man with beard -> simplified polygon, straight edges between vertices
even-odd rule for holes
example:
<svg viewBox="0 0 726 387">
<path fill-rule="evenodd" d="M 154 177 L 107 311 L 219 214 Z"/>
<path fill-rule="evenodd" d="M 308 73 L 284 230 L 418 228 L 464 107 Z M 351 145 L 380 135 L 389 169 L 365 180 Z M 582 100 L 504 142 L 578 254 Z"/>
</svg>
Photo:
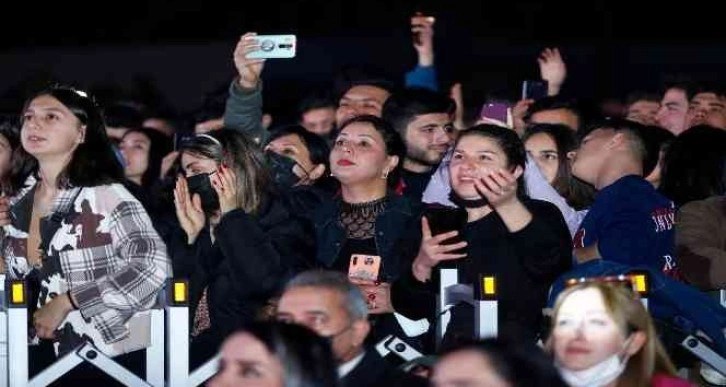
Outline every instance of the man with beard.
<svg viewBox="0 0 726 387">
<path fill-rule="evenodd" d="M 391 124 L 399 132 L 406 146 L 406 152 L 401 175 L 404 186 L 403 193 L 414 202 L 420 202 L 423 192 L 436 168 L 443 158 L 452 143 L 453 121 L 453 114 L 455 110 L 455 103 L 446 95 L 424 89 L 411 88 L 392 95 L 385 103 L 383 109 L 383 118 Z"/>
</svg>

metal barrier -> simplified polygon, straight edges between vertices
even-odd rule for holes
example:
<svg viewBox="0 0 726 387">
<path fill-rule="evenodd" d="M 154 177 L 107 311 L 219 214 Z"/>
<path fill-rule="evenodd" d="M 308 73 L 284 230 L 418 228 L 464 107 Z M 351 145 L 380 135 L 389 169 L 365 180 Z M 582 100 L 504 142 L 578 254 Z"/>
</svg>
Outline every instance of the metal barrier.
<svg viewBox="0 0 726 387">
<path fill-rule="evenodd" d="M 495 276 L 489 274 L 479 275 L 478 279 L 473 288 L 468 285 L 459 283 L 459 274 L 457 268 L 440 268 L 436 279 L 438 287 L 436 303 L 437 314 L 436 331 L 436 344 L 439 348 L 451 318 L 449 309 L 460 302 L 466 302 L 472 304 L 475 310 L 474 337 L 481 339 L 488 337 L 496 337 L 498 333 L 498 306 Z"/>
<path fill-rule="evenodd" d="M 189 330 L 188 285 L 187 281 L 177 280 L 169 288 L 170 292 L 166 308 L 167 319 L 166 324 L 166 330 L 168 337 L 168 355 L 166 364 L 169 387 L 177 387 L 198 386 L 213 376 L 219 368 L 219 354 L 192 372 L 189 369 Z"/>
<path fill-rule="evenodd" d="M 89 362 L 102 371 L 125 385 L 132 386 L 152 386 L 159 387 L 164 386 L 163 368 L 160 372 L 155 365 L 164 362 L 164 322 L 163 300 L 159 300 L 155 306 L 148 311 L 150 320 L 150 346 L 146 348 L 147 362 L 147 371 L 145 380 L 121 366 L 110 357 L 102 353 L 91 343 L 85 343 L 63 356 L 31 379 L 28 376 L 28 315 L 26 290 L 23 281 L 8 281 L 6 290 L 7 314 L 4 322 L 7 328 L 7 345 L 8 353 L 12 354 L 13 360 L 8 362 L 8 383 L 9 387 L 32 386 L 46 386 L 59 378 L 83 362 Z"/>
</svg>

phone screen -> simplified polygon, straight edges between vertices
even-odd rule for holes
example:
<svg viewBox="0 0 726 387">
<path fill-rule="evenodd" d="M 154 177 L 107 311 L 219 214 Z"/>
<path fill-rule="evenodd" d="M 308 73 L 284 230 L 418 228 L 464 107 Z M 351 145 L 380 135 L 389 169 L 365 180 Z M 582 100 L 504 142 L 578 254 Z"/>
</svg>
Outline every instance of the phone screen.
<svg viewBox="0 0 726 387">
<path fill-rule="evenodd" d="M 434 236 L 452 231 L 457 231 L 460 233 L 457 237 L 447 240 L 445 244 L 454 244 L 462 241 L 461 234 L 467 222 L 467 214 L 465 210 L 458 208 L 439 206 L 433 206 L 425 208 L 424 215 L 428 221 L 429 226 L 433 236 Z"/>
</svg>

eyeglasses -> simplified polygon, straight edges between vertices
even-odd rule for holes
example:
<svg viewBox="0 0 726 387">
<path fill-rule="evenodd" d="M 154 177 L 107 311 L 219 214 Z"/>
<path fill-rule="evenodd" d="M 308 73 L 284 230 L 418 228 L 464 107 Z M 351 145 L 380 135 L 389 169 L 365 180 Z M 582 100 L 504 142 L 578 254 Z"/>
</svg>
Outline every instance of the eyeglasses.
<svg viewBox="0 0 726 387">
<path fill-rule="evenodd" d="M 598 283 L 609 283 L 622 284 L 632 289 L 636 293 L 642 296 L 646 296 L 648 292 L 649 288 L 648 276 L 646 272 L 636 272 L 629 274 L 624 274 L 613 276 L 591 277 L 587 277 L 573 278 L 566 281 L 565 285 L 568 287 L 574 286 L 579 284 Z"/>
</svg>

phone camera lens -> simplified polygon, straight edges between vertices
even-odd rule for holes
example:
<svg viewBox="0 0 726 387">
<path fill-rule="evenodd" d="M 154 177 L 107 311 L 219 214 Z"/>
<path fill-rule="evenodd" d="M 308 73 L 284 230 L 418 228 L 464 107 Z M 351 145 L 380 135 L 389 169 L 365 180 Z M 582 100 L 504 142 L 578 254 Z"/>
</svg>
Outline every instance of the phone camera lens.
<svg viewBox="0 0 726 387">
<path fill-rule="evenodd" d="M 261 45 L 260 47 L 262 51 L 264 51 L 268 52 L 273 50 L 275 46 L 275 45 L 274 41 L 270 40 L 265 40 L 261 43 Z"/>
</svg>

